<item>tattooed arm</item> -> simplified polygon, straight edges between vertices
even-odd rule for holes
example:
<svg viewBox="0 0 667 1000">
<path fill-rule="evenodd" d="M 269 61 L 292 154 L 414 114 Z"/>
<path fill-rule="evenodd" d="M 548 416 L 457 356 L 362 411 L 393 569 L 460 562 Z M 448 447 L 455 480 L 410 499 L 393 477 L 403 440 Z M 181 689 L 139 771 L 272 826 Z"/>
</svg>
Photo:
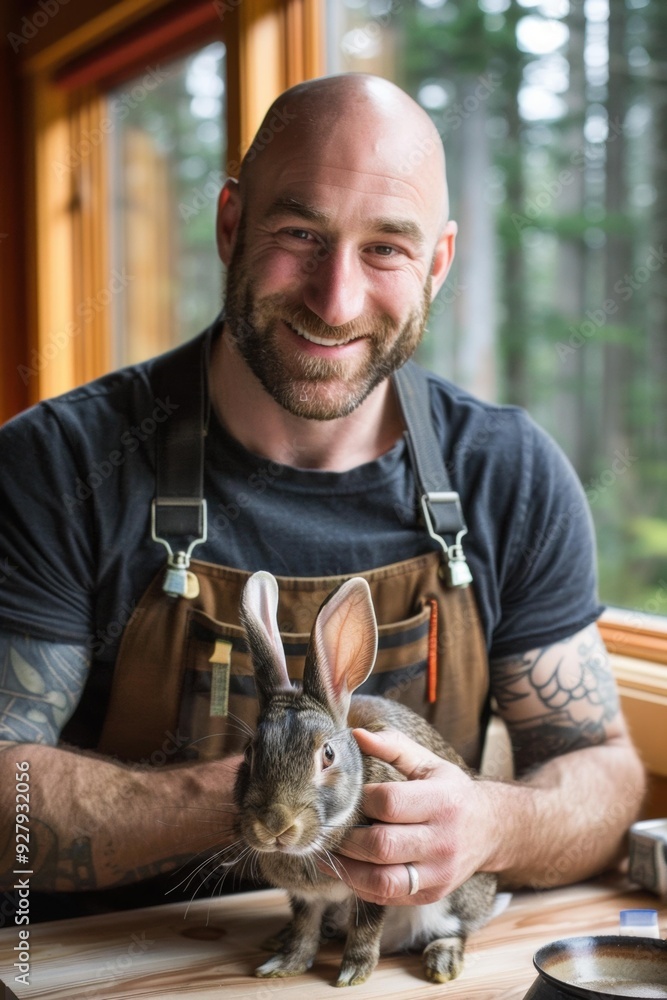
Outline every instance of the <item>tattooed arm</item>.
<svg viewBox="0 0 667 1000">
<path fill-rule="evenodd" d="M 492 689 L 511 738 L 517 783 L 503 787 L 505 816 L 498 816 L 505 828 L 494 867 L 511 883 L 549 886 L 571 882 L 603 869 L 620 857 L 625 832 L 637 814 L 644 792 L 644 771 L 631 744 L 620 709 L 609 658 L 596 626 L 592 625 L 567 640 L 517 656 L 495 661 L 492 665 Z"/>
<path fill-rule="evenodd" d="M 167 870 L 229 840 L 233 783 L 239 758 L 156 769 L 125 766 L 100 756 L 57 747 L 58 735 L 76 707 L 90 666 L 84 646 L 56 644 L 0 631 L 0 888 L 13 886 L 15 879 L 16 762 L 29 762 L 30 809 L 29 818 L 31 885 L 36 890 L 74 891 L 129 883 Z"/>
</svg>

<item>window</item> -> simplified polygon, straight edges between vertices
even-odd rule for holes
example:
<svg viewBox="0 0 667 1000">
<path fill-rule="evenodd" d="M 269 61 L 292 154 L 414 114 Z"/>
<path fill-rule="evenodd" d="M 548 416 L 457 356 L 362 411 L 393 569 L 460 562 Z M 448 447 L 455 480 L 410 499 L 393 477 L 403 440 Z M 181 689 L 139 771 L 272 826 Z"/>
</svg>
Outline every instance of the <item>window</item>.
<svg viewBox="0 0 667 1000">
<path fill-rule="evenodd" d="M 633 609 L 630 630 L 652 626 L 657 640 L 663 624 L 652 616 L 667 614 L 667 175 L 667 83 L 662 72 L 667 7 L 659 0 L 475 0 L 457 4 L 443 0 L 328 0 L 329 71 L 370 71 L 396 80 L 428 111 L 445 142 L 453 217 L 459 222 L 457 259 L 444 290 L 434 305 L 421 355 L 425 364 L 484 398 L 523 405 L 561 443 L 583 482 L 597 531 L 601 597 L 606 603 Z"/>
<path fill-rule="evenodd" d="M 214 240 L 215 201 L 226 169 L 233 175 L 268 105 L 286 87 L 323 72 L 322 0 L 132 0 L 107 0 L 101 7 L 87 2 L 68 6 L 68 17 L 51 19 L 44 28 L 20 39 L 15 76 L 21 81 L 22 104 L 0 78 L 0 91 L 9 107 L 20 106 L 26 127 L 24 155 L 13 160 L 26 166 L 8 173 L 10 191 L 3 199 L 12 206 L 25 201 L 25 212 L 15 212 L 15 227 L 25 233 L 26 289 L 7 268 L 0 276 L 0 298 L 13 304 L 6 321 L 17 333 L 10 343 L 12 363 L 0 375 L 0 409 L 5 419 L 20 407 L 60 392 L 185 339 L 213 319 L 220 306 L 221 275 Z M 14 369 L 20 374 L 20 392 L 15 391 Z M 18 127 L 9 141 L 19 142 Z"/>
<path fill-rule="evenodd" d="M 221 304 L 221 267 L 215 246 L 215 214 L 218 194 L 222 185 L 226 148 L 224 103 L 225 89 L 225 45 L 215 41 L 178 60 L 155 67 L 107 94 L 110 111 L 109 158 L 111 265 L 116 289 L 111 299 L 113 366 L 117 367 L 145 359 L 195 335 L 213 320 Z"/>
</svg>

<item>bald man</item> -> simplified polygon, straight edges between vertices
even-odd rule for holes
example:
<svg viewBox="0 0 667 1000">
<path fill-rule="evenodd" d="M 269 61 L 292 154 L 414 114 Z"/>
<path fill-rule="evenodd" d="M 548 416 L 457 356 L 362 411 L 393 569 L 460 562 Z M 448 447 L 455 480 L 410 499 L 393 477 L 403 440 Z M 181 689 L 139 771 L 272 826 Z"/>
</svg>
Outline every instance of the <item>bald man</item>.
<svg viewBox="0 0 667 1000">
<path fill-rule="evenodd" d="M 0 791 L 5 828 L 13 831 L 17 760 L 31 781 L 31 885 L 47 911 L 49 894 L 105 889 L 108 906 L 114 887 L 134 885 L 142 903 L 179 881 L 173 869 L 194 859 L 213 857 L 211 889 L 217 887 L 233 832 L 232 790 L 253 702 L 238 624 L 238 597 L 249 572 L 266 568 L 281 578 L 281 630 L 297 661 L 319 600 L 342 576 L 364 575 L 371 585 L 380 623 L 380 651 L 370 690 L 405 700 L 445 731 L 472 766 L 478 766 L 491 698 L 510 731 L 515 781 L 475 780 L 396 733 L 356 733 L 362 750 L 394 763 L 409 781 L 366 788 L 365 811 L 373 823 L 345 840 L 339 872 L 364 900 L 412 905 L 441 899 L 477 870 L 496 871 L 507 884 L 553 885 L 579 879 L 616 861 L 642 797 L 643 771 L 627 735 L 605 650 L 598 636 L 593 539 L 584 496 L 564 456 L 523 412 L 480 402 L 431 374 L 423 384 L 442 461 L 468 523 L 464 549 L 473 582 L 443 579 L 442 553 L 425 530 L 416 496 L 416 475 L 394 376 L 413 355 L 453 259 L 456 225 L 449 217 L 442 142 L 426 113 L 392 83 L 365 75 L 344 75 L 304 83 L 284 93 L 266 117 L 281 109 L 285 128 L 251 147 L 237 182 L 229 179 L 220 195 L 216 240 L 228 274 L 224 314 L 185 350 L 114 374 L 18 417 L 0 433 L 0 458 L 17 476 L 3 484 L 1 550 L 15 569 L 0 591 L 2 682 L 0 686 Z M 156 464 L 189 495 L 191 484 L 184 472 L 200 438 L 191 434 L 174 470 L 160 448 L 161 426 L 178 428 L 190 396 L 178 394 L 204 360 L 210 407 L 204 417 L 203 492 L 208 505 L 208 538 L 198 538 L 185 589 L 175 597 L 166 580 L 160 511 L 153 508 Z M 8 832 L 5 882 L 12 887 L 14 862 Z M 67 896 L 78 913 L 85 897 Z"/>
</svg>

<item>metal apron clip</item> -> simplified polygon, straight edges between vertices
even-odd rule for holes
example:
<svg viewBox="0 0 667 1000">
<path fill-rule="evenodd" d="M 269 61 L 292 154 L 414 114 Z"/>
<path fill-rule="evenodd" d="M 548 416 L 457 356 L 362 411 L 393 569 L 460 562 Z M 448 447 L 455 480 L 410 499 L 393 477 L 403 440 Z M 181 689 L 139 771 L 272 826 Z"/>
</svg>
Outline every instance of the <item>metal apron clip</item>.
<svg viewBox="0 0 667 1000">
<path fill-rule="evenodd" d="M 186 550 L 181 550 L 174 552 L 171 545 L 165 538 L 158 536 L 156 530 L 157 500 L 153 499 L 151 507 L 151 536 L 153 540 L 165 546 L 168 554 L 167 567 L 162 589 L 168 596 L 194 598 L 199 594 L 199 583 L 194 573 L 188 571 L 192 552 L 196 545 L 205 542 L 207 538 L 207 512 L 206 499 L 201 499 L 195 503 L 199 508 L 199 517 L 201 528 L 201 535 L 193 540 Z M 175 506 L 183 506 L 185 501 L 181 497 L 172 501 Z M 161 507 L 169 505 L 170 501 L 163 498 L 159 501 Z"/>
<path fill-rule="evenodd" d="M 426 527 L 430 536 L 441 546 L 447 559 L 447 569 L 450 585 L 454 587 L 467 587 L 472 581 L 472 574 L 466 559 L 461 540 L 467 531 L 460 509 L 460 502 L 459 493 L 453 492 L 436 492 L 424 493 L 421 498 L 421 507 Z M 455 542 L 451 545 L 435 530 L 429 504 L 438 503 L 455 504 L 460 514 L 460 520 L 463 526 L 456 534 Z"/>
<path fill-rule="evenodd" d="M 175 413 L 157 426 L 155 438 L 155 493 L 151 508 L 151 538 L 166 548 L 168 556 L 163 592 L 172 597 L 196 598 L 199 593 L 199 579 L 189 569 L 192 550 L 207 539 L 207 510 L 204 495 L 204 453 L 210 408 L 208 392 L 208 362 L 211 340 L 220 323 L 220 318 L 204 334 L 154 360 L 151 381 L 155 400 L 170 398 Z"/>
</svg>

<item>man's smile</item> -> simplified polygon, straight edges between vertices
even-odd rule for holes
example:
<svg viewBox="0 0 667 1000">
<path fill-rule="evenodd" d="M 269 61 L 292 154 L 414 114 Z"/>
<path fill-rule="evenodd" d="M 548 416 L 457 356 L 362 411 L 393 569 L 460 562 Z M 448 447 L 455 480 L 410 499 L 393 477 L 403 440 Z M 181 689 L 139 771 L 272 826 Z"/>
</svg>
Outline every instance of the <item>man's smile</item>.
<svg viewBox="0 0 667 1000">
<path fill-rule="evenodd" d="M 362 338 L 357 335 L 353 335 L 345 339 L 330 338 L 322 337 L 296 327 L 288 322 L 284 321 L 286 326 L 293 332 L 302 338 L 314 344 L 321 346 L 334 348 L 344 346 Z"/>
</svg>

